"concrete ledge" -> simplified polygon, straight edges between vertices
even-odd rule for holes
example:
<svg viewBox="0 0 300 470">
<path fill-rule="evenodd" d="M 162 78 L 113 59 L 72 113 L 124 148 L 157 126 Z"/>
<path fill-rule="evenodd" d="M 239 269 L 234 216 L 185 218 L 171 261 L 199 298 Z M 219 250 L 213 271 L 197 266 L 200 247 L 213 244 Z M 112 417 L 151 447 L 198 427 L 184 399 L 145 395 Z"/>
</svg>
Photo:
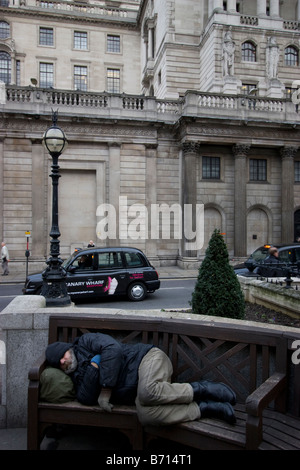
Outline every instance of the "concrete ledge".
<svg viewBox="0 0 300 470">
<path fill-rule="evenodd" d="M 239 281 L 245 297 L 245 300 L 252 303 L 256 303 L 272 309 L 276 311 L 281 312 L 290 316 L 293 318 L 300 319 L 300 290 L 290 289 L 278 284 L 246 277 L 238 276 Z"/>
</svg>

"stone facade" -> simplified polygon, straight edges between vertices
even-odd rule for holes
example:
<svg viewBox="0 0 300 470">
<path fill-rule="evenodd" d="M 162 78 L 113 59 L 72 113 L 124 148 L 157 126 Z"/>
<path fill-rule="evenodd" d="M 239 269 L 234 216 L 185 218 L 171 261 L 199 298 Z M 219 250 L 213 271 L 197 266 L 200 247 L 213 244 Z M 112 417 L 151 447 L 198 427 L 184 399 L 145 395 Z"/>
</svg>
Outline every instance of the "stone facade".
<svg viewBox="0 0 300 470">
<path fill-rule="evenodd" d="M 64 259 L 77 247 L 86 246 L 91 238 L 99 245 L 131 245 L 142 249 L 156 265 L 178 264 L 184 267 L 197 264 L 203 257 L 212 232 L 216 227 L 222 231 L 231 257 L 243 257 L 265 242 L 291 242 L 300 232 L 300 127 L 295 80 L 299 79 L 299 31 L 300 7 L 296 1 L 241 1 L 151 0 L 120 2 L 91 1 L 87 2 L 27 0 L 0 5 L 0 51 L 3 60 L 2 77 L 6 88 L 0 96 L 0 234 L 8 245 L 13 266 L 22 266 L 26 244 L 25 232 L 30 231 L 31 271 L 42 266 L 49 252 L 49 233 L 51 225 L 51 159 L 42 145 L 42 135 L 51 124 L 51 110 L 58 110 L 58 123 L 67 135 L 69 145 L 59 159 L 61 177 L 59 183 L 59 217 L 61 254 Z M 191 248 L 191 237 L 182 221 L 184 204 L 192 206 L 194 218 L 197 205 L 204 205 L 204 245 Z M 105 203 L 112 210 L 116 231 L 105 240 L 101 220 Z M 41 86 L 45 77 L 53 86 Z M 246 53 L 243 49 L 246 42 L 251 50 Z M 6 74 L 5 64 L 12 69 Z M 190 230 L 195 232 L 195 220 Z M 158 206 L 161 214 L 154 213 Z"/>
</svg>

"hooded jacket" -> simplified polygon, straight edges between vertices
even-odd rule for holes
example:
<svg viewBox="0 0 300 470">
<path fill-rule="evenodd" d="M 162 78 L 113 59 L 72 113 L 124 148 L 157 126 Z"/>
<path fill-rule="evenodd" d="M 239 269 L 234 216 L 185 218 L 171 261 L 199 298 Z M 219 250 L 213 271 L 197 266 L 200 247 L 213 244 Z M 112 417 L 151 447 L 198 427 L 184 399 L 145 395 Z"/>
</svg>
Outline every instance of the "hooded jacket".
<svg viewBox="0 0 300 470">
<path fill-rule="evenodd" d="M 78 363 L 77 369 L 71 375 L 73 381 L 75 385 L 77 398 L 82 403 L 88 405 L 96 404 L 102 387 L 112 389 L 111 402 L 127 405 L 134 404 L 137 392 L 138 376 L 138 369 L 141 361 L 145 355 L 154 346 L 147 344 L 126 344 L 118 341 L 108 335 L 100 333 L 86 333 L 75 340 L 72 346 L 76 356 Z M 91 364 L 91 359 L 100 353 L 101 359 L 99 370 Z"/>
</svg>

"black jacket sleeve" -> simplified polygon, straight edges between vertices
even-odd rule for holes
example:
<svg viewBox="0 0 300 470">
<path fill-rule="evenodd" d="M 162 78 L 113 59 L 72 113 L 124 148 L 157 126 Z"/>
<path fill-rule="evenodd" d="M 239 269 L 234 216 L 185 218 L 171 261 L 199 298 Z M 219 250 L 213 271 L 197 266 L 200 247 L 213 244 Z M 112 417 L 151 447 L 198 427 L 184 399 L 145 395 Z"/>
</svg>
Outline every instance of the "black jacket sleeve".
<svg viewBox="0 0 300 470">
<path fill-rule="evenodd" d="M 94 355 L 99 354 L 101 355 L 100 370 L 100 385 L 105 388 L 112 388 L 116 386 L 121 368 L 122 369 L 124 361 L 123 350 L 120 342 L 108 335 L 100 333 L 86 333 L 79 339 L 78 346 L 83 347 Z"/>
<path fill-rule="evenodd" d="M 88 365 L 82 381 L 80 383 L 76 388 L 76 394 L 77 400 L 81 403 L 85 405 L 93 405 L 97 403 L 97 400 L 100 393 L 101 389 L 99 382 L 99 369 L 91 365 Z"/>
</svg>

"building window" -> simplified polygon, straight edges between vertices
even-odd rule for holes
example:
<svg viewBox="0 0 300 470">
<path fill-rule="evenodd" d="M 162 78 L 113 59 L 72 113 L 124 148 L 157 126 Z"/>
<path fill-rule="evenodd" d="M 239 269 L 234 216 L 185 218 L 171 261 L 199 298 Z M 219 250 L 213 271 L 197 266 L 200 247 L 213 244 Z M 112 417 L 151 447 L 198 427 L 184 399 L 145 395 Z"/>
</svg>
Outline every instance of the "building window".
<svg viewBox="0 0 300 470">
<path fill-rule="evenodd" d="M 1 39 L 5 39 L 9 37 L 10 35 L 10 27 L 8 23 L 4 21 L 0 21 L 0 37 Z"/>
<path fill-rule="evenodd" d="M 294 164 L 295 181 L 296 182 L 300 182 L 300 161 L 295 161 Z"/>
<path fill-rule="evenodd" d="M 88 46 L 87 39 L 87 32 L 74 31 L 74 49 L 85 50 L 87 50 Z"/>
<path fill-rule="evenodd" d="M 205 179 L 220 179 L 220 158 L 218 157 L 202 157 L 202 178 Z"/>
<path fill-rule="evenodd" d="M 113 69 L 109 68 L 108 70 L 107 68 L 107 89 L 108 93 L 120 93 L 120 70 L 118 69 Z"/>
<path fill-rule="evenodd" d="M 255 96 L 257 92 L 257 86 L 255 84 L 251 84 L 243 83 L 242 86 L 242 94 L 246 95 L 250 95 L 250 94 Z"/>
<path fill-rule="evenodd" d="M 53 28 L 50 28 L 40 27 L 39 34 L 39 45 L 53 46 L 54 45 L 54 41 Z"/>
<path fill-rule="evenodd" d="M 266 181 L 267 179 L 267 160 L 263 159 L 250 159 L 250 181 Z"/>
<path fill-rule="evenodd" d="M 120 53 L 120 36 L 114 35 L 107 35 L 107 52 L 116 53 Z"/>
<path fill-rule="evenodd" d="M 9 54 L 5 52 L 0 52 L 0 81 L 4 82 L 7 85 L 9 85 L 11 81 L 11 58 Z"/>
<path fill-rule="evenodd" d="M 11 58 L 9 54 L 5 52 L 0 52 L 0 81 L 4 82 L 5 84 L 9 85 L 11 81 Z"/>
<path fill-rule="evenodd" d="M 288 46 L 285 50 L 285 65 L 290 66 L 297 66 L 299 63 L 299 56 L 297 48 L 293 46 Z"/>
<path fill-rule="evenodd" d="M 20 85 L 20 79 L 21 65 L 20 60 L 16 60 L 16 83 L 19 87 Z"/>
<path fill-rule="evenodd" d="M 248 41 L 242 44 L 242 60 L 245 61 L 252 62 L 256 62 L 256 47 L 252 42 Z"/>
<path fill-rule="evenodd" d="M 39 79 L 41 88 L 49 88 L 53 87 L 54 79 L 53 81 L 54 75 L 53 64 L 49 63 L 40 63 Z"/>
<path fill-rule="evenodd" d="M 74 66 L 74 89 L 77 90 L 83 91 L 87 91 L 87 67 L 85 66 Z"/>
</svg>

